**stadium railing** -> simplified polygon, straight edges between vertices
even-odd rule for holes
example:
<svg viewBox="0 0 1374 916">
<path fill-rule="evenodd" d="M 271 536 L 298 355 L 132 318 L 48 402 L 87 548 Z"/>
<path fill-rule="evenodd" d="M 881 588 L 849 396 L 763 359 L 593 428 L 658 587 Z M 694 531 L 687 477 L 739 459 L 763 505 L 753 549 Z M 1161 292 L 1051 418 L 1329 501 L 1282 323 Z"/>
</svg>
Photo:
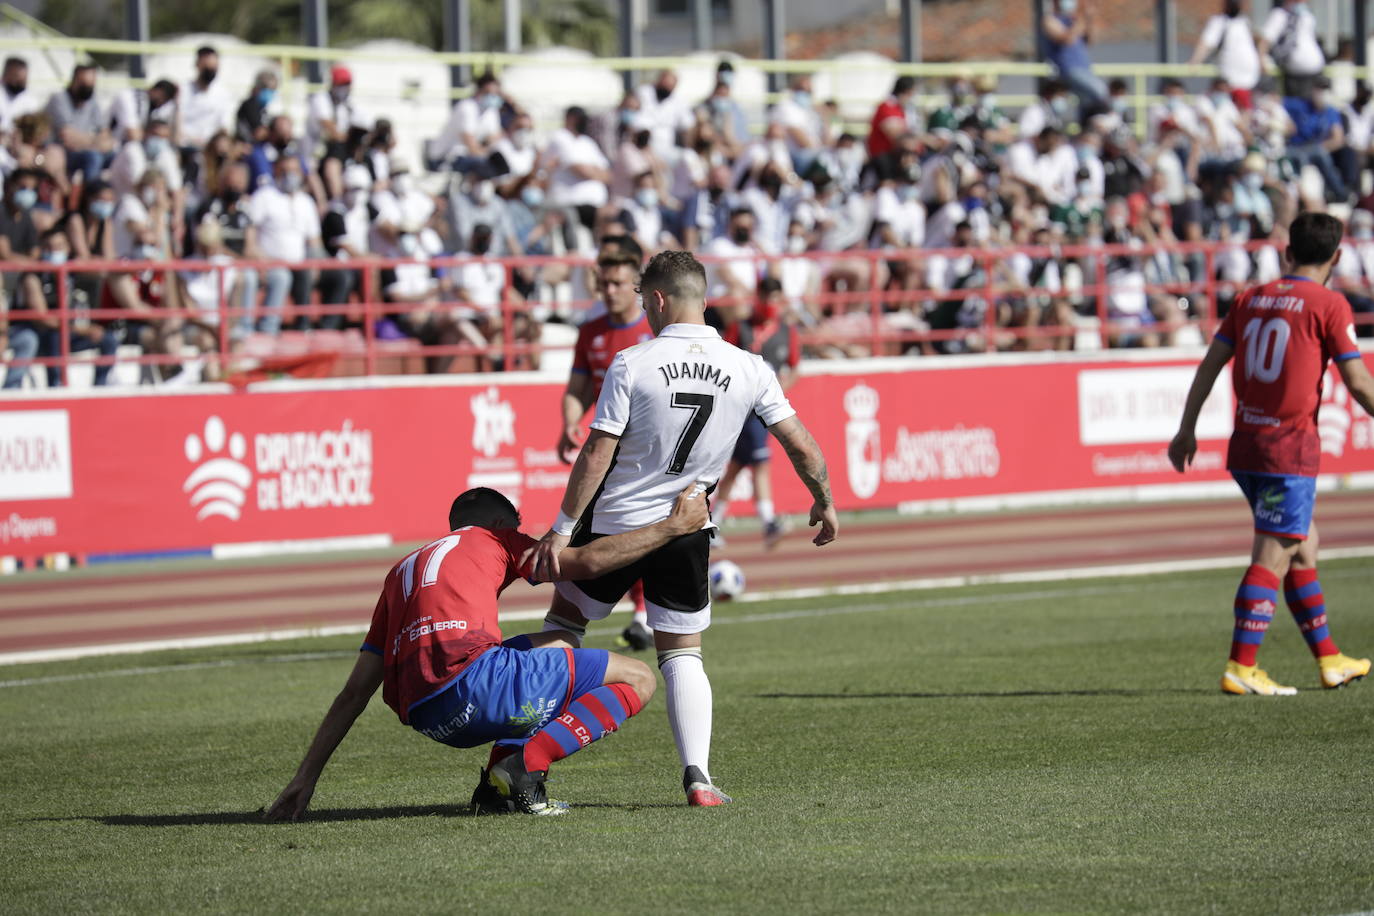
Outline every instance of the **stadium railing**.
<svg viewBox="0 0 1374 916">
<path fill-rule="evenodd" d="M 1046 77 L 1053 73 L 1047 64 L 996 60 L 931 63 L 843 59 L 811 60 L 746 59 L 721 51 L 736 62 L 737 67 L 778 74 L 855 73 L 869 70 L 936 81 L 956 75 L 992 74 L 998 77 Z M 220 57 L 231 62 L 236 57 L 273 60 L 284 78 L 279 89 L 283 103 L 289 107 L 303 101 L 303 95 L 325 87 L 289 77 L 303 71 L 299 64 L 308 61 L 349 63 L 366 61 L 401 65 L 415 62 L 414 54 L 363 48 L 319 48 L 285 45 L 225 45 L 219 49 Z M 62 50 L 79 55 L 188 54 L 189 45 L 168 41 L 141 43 L 115 39 L 83 38 L 47 34 L 34 29 L 35 34 L 0 37 L 0 53 Z M 1095 73 L 1105 79 L 1124 78 L 1130 87 L 1136 130 L 1144 135 L 1148 107 L 1160 98 L 1150 83 L 1163 78 L 1207 78 L 1217 75 L 1216 66 L 1143 62 L 1093 64 Z M 578 69 L 592 68 L 640 74 L 666 68 L 702 67 L 700 56 L 560 58 L 540 56 L 537 61 L 539 67 Z M 498 74 L 509 66 L 533 62 L 529 55 L 500 52 L 454 52 L 430 51 L 425 60 L 448 66 L 467 66 L 475 73 L 489 70 Z M 1369 70 L 1344 61 L 1328 64 L 1328 75 L 1365 79 Z M 946 95 L 941 85 L 929 84 L 919 98 L 922 106 L 929 110 L 944 104 Z M 1034 95 L 999 95 L 999 102 L 1012 111 L 1034 101 Z M 145 81 L 121 76 L 114 85 L 143 87 L 163 74 L 155 74 Z M 464 98 L 472 92 L 471 86 L 449 89 L 451 99 Z M 62 82 L 35 80 L 35 86 L 55 90 Z M 840 94 L 832 96 L 842 104 L 855 100 Z M 778 94 L 765 94 L 763 103 L 775 101 Z M 32 23 L 25 21 L 22 26 L 33 29 Z"/>
<path fill-rule="evenodd" d="M 201 359 L 213 378 L 251 381 L 274 374 L 326 375 L 416 374 L 425 371 L 425 357 L 455 357 L 446 371 L 533 369 L 545 354 L 568 355 L 576 336 L 570 323 L 593 301 L 587 293 L 562 302 L 555 313 L 545 301 L 523 301 L 515 291 L 517 270 L 534 274 L 556 265 L 571 268 L 567 281 L 583 291 L 591 259 L 579 257 L 476 258 L 459 256 L 419 261 L 407 259 L 308 260 L 303 262 L 239 261 L 219 266 L 202 260 L 153 261 L 3 262 L 0 267 L 9 296 L 9 323 L 40 321 L 58 334 L 56 353 L 13 364 L 16 368 L 58 367 L 64 384 L 72 364 L 174 368 Z M 1223 258 L 1251 257 L 1273 242 L 1183 243 L 1163 245 L 1071 245 L 1041 248 L 887 249 L 754 257 L 753 271 L 788 260 L 812 262 L 823 279 L 842 262 L 845 276 L 862 278 L 853 290 L 822 283 L 817 293 L 799 296 L 804 307 L 833 314 L 813 326 L 798 325 L 801 342 L 810 354 L 882 356 L 939 349 L 1000 351 L 1068 347 L 1106 349 L 1114 344 L 1137 345 L 1142 334 L 1186 335 L 1194 344 L 1207 340 L 1218 324 L 1219 306 L 1255 278 L 1252 268 L 1244 281 L 1219 280 Z M 381 271 L 421 264 L 447 275 L 476 260 L 501 264 L 500 331 L 481 345 L 474 342 L 424 344 L 411 337 L 386 339 L 378 334 L 383 319 L 420 312 L 471 317 L 482 308 L 442 294 L 433 302 L 389 302 L 381 294 Z M 340 305 L 303 304 L 263 309 L 261 283 L 256 303 L 247 309 L 229 299 L 230 271 L 269 270 L 357 270 L 360 281 L 356 300 Z M 208 330 L 215 345 L 203 351 L 183 344 L 174 352 L 147 352 L 73 357 L 73 337 L 117 323 L 158 334 L 186 321 Z M 196 275 L 212 272 L 221 291 L 217 309 L 202 311 L 190 303 L 144 307 L 151 291 L 173 282 L 175 272 Z M 936 258 L 961 260 L 970 284 L 950 290 L 884 288 L 892 265 L 918 271 L 920 277 Z M 1041 286 L 1019 287 L 1003 264 L 1021 254 L 1075 266 L 1057 291 Z M 144 286 L 136 309 L 102 307 L 101 292 L 85 306 L 76 301 L 72 289 L 96 290 L 121 274 Z M 54 274 L 55 302 L 44 317 L 19 308 L 23 273 Z M 1149 282 L 1139 268 L 1160 253 L 1192 262 L 1194 279 Z M 279 314 L 284 332 L 235 333 L 241 318 L 255 319 Z M 965 316 L 955 326 L 932 329 L 921 320 L 937 304 Z M 543 332 L 553 324 L 564 328 L 560 341 L 519 340 L 515 327 L 526 324 Z M 299 318 L 312 323 L 331 315 L 342 316 L 346 330 L 290 331 Z M 1034 324 L 1013 307 L 1032 300 L 1046 306 Z M 701 256 L 710 271 L 742 259 Z M 1152 298 L 1162 305 L 1162 317 L 1149 317 Z M 711 305 L 742 304 L 737 300 L 718 296 Z M 1374 315 L 1359 315 L 1361 326 L 1374 326 Z M 9 357 L 0 333 L 0 364 Z"/>
</svg>

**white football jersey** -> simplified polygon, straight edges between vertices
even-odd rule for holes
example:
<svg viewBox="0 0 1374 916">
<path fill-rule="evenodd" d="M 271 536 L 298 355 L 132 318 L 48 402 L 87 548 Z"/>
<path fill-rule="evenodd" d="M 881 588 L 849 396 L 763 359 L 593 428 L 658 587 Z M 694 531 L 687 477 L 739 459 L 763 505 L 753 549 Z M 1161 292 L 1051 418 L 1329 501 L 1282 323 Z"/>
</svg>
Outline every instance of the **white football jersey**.
<svg viewBox="0 0 1374 916">
<path fill-rule="evenodd" d="M 715 329 L 705 325 L 671 324 L 654 339 L 622 350 L 615 358 L 605 379 L 591 428 L 621 437 L 613 463 L 591 507 L 591 532 L 616 535 L 666 519 L 679 492 L 695 480 L 710 486 L 721 478 L 747 417 L 755 413 L 766 427 L 795 415 L 771 368 L 759 357 L 722 340 Z"/>
</svg>

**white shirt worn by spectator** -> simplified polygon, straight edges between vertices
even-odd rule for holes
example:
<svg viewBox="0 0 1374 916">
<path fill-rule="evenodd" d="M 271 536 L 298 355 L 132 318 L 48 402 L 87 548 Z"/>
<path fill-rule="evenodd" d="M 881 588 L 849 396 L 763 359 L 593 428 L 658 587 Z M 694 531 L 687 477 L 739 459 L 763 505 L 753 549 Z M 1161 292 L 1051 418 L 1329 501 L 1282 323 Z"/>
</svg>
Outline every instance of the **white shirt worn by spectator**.
<svg viewBox="0 0 1374 916">
<path fill-rule="evenodd" d="M 141 243 L 137 234 L 137 227 L 146 227 L 150 219 L 150 212 L 136 193 L 126 193 L 121 197 L 115 213 L 112 218 L 114 235 L 113 239 L 116 257 L 121 258 L 134 258 L 138 256 Z"/>
<path fill-rule="evenodd" d="M 233 133 L 235 105 L 222 83 L 216 80 L 203 90 L 195 79 L 182 84 L 176 103 L 181 113 L 180 143 L 184 146 L 204 147 L 215 133 L 222 129 Z"/>
<path fill-rule="evenodd" d="M 454 280 L 462 300 L 471 305 L 476 311 L 491 314 L 499 313 L 501 300 L 506 278 L 506 271 L 502 264 L 496 261 L 482 258 L 478 258 L 462 264 L 455 272 Z"/>
<path fill-rule="evenodd" d="M 1340 243 L 1342 254 L 1341 259 L 1335 268 L 1336 277 L 1345 284 L 1357 287 L 1349 291 L 1368 297 L 1374 296 L 1374 240 L 1368 239 L 1352 240 L 1348 238 Z"/>
<path fill-rule="evenodd" d="M 777 254 L 784 249 L 790 217 L 795 207 L 795 195 L 785 190 L 781 192 L 776 200 L 758 187 L 751 187 L 742 192 L 740 201 L 754 213 L 756 224 L 752 239 L 765 254 Z"/>
<path fill-rule="evenodd" d="M 204 259 L 207 264 L 225 269 L 221 270 L 187 270 L 179 272 L 194 309 L 194 317 L 212 326 L 218 324 L 220 304 L 232 294 L 238 275 L 238 270 L 232 267 L 235 258 L 225 253 Z"/>
<path fill-rule="evenodd" d="M 159 153 L 155 161 L 150 163 L 143 142 L 131 141 L 124 144 L 111 162 L 108 171 L 109 182 L 119 195 L 134 192 L 147 169 L 153 167 L 159 170 L 165 178 L 168 191 L 175 193 L 183 187 L 183 175 L 178 154 L 169 141 Z"/>
<path fill-rule="evenodd" d="M 479 104 L 475 97 L 459 100 L 453 107 L 449 118 L 439 136 L 434 142 L 431 152 L 437 159 L 448 160 L 456 156 L 469 155 L 470 151 L 463 140 L 463 136 L 471 136 L 484 144 L 489 144 L 502 134 L 499 108 L 486 108 Z"/>
<path fill-rule="evenodd" d="M 1017 251 L 1008 256 L 1006 261 L 1007 267 L 1016 282 L 1023 288 L 1047 291 L 1051 295 L 1058 295 L 1062 290 L 1062 280 L 1058 262 L 1053 259 L 1047 259 L 1039 277 L 1031 277 L 1035 264 L 1034 259 L 1024 252 Z"/>
<path fill-rule="evenodd" d="M 813 107 L 800 105 L 792 93 L 787 93 L 773 106 L 769 114 L 769 122 L 788 128 L 787 143 L 789 152 L 794 154 L 803 149 L 818 149 L 822 133 L 822 123 L 820 114 Z M 790 130 L 799 130 L 810 142 L 808 147 L 793 140 Z"/>
<path fill-rule="evenodd" d="M 1155 140 L 1159 138 L 1161 126 L 1167 121 L 1172 123 L 1191 138 L 1197 138 L 1201 132 L 1201 127 L 1196 109 L 1182 96 L 1166 97 L 1166 102 L 1153 105 L 1149 109 L 1147 118 L 1149 137 Z"/>
<path fill-rule="evenodd" d="M 959 255 L 932 255 L 927 259 L 926 276 L 927 285 L 933 292 L 942 293 L 951 290 L 964 278 L 973 273 L 977 268 L 976 258 L 971 254 L 961 254 Z"/>
<path fill-rule="evenodd" d="M 813 320 L 805 299 L 818 289 L 820 277 L 820 268 L 814 259 L 803 257 L 786 257 L 778 263 L 778 277 L 783 294 L 787 300 L 789 306 L 799 317 L 808 322 Z"/>
<path fill-rule="evenodd" d="M 257 231 L 259 249 L 267 256 L 275 260 L 294 262 L 305 260 L 309 243 L 319 238 L 321 231 L 318 211 L 314 201 L 304 190 L 286 194 L 274 184 L 267 184 L 258 188 L 250 197 L 247 210 L 250 221 Z"/>
<path fill-rule="evenodd" d="M 1073 197 L 1076 191 L 1077 157 L 1070 146 L 1062 145 L 1052 152 L 1041 155 L 1031 140 L 1025 139 L 1012 144 L 1008 149 L 1006 156 L 1007 172 L 1018 180 L 1038 190 L 1049 204 L 1063 204 Z"/>
<path fill-rule="evenodd" d="M 1249 18 L 1244 15 L 1233 17 L 1218 14 L 1210 17 L 1204 26 L 1199 41 L 1215 55 L 1215 63 L 1220 74 L 1233 89 L 1252 90 L 1261 77 L 1261 62 L 1254 38 Z"/>
<path fill-rule="evenodd" d="M 761 170 L 770 163 L 785 174 L 792 172 L 792 157 L 787 143 L 780 139 L 776 140 L 758 139 L 745 147 L 735 161 L 730 187 L 739 187 L 744 177 L 752 171 Z"/>
<path fill-rule="evenodd" d="M 357 127 L 366 129 L 372 126 L 372 119 L 358 107 L 351 97 L 340 103 L 336 103 L 328 90 L 313 93 L 308 100 L 308 111 L 306 123 L 304 154 L 308 160 L 323 151 L 321 147 L 325 140 L 323 133 L 323 121 L 332 121 L 338 131 L 346 134 L 350 129 Z"/>
<path fill-rule="evenodd" d="M 1326 60 L 1317 37 L 1317 26 L 1316 17 L 1304 3 L 1291 10 L 1275 5 L 1262 27 L 1262 34 L 1270 47 L 1270 55 L 1285 73 L 1296 75 L 1315 75 L 1324 68 Z"/>
<path fill-rule="evenodd" d="M 142 130 L 154 114 L 170 123 L 175 115 L 176 101 L 168 102 L 153 110 L 146 91 L 126 87 L 115 94 L 111 104 L 111 134 L 117 145 L 123 143 L 131 126 Z"/>
<path fill-rule="evenodd" d="M 658 206 L 646 207 L 641 204 L 633 197 L 626 197 L 619 200 L 619 208 L 628 214 L 633 222 L 633 234 L 647 254 L 658 250 L 663 243 L 663 224 L 662 213 Z"/>
<path fill-rule="evenodd" d="M 371 239 L 371 251 L 383 257 L 393 258 L 409 256 L 413 253 L 402 250 L 399 240 L 387 239 L 376 227 L 388 224 L 404 233 L 419 234 L 429 221 L 435 210 L 435 202 L 430 196 L 420 191 L 411 190 L 399 196 L 390 190 L 378 192 L 372 196 L 372 205 L 376 211 Z"/>
<path fill-rule="evenodd" d="M 892 186 L 883 186 L 877 192 L 875 199 L 875 222 L 886 224 L 896 238 L 899 245 L 905 247 L 921 247 L 926 241 L 926 211 L 924 206 L 916 196 L 904 200 Z"/>
<path fill-rule="evenodd" d="M 341 246 L 347 245 L 353 251 L 365 254 L 370 251 L 371 218 L 366 202 L 348 209 L 341 203 L 335 203 L 334 208 L 342 215 L 344 231 L 342 235 L 332 237 L 326 240 L 330 244 L 339 248 L 336 257 L 340 260 L 347 260 L 350 256 Z"/>
<path fill-rule="evenodd" d="M 704 254 L 724 259 L 716 263 L 707 264 L 707 271 L 709 296 L 713 298 L 730 295 L 725 279 L 727 275 L 747 291 L 756 291 L 760 271 L 764 263 L 759 248 L 752 243 L 738 244 L 726 234 L 711 240 L 704 249 Z"/>
<path fill-rule="evenodd" d="M 551 205 L 556 207 L 585 206 L 602 207 L 609 201 L 609 190 L 603 182 L 578 176 L 571 170 L 576 166 L 591 166 L 608 170 L 609 164 L 605 156 L 592 138 L 587 135 L 575 135 L 565 128 L 559 128 L 550 139 L 548 151 L 556 162 L 551 178 L 548 198 Z"/>
<path fill-rule="evenodd" d="M 713 484 L 722 475 L 743 423 L 752 413 L 768 427 L 795 415 L 772 369 L 759 356 L 724 342 L 715 330 L 703 325 L 671 324 L 652 340 L 619 352 L 608 370 L 591 428 L 620 437 L 618 458 L 591 506 L 591 531 L 602 535 L 630 531 L 666 517 L 678 493 L 690 480 Z M 712 407 L 694 415 L 704 423 L 690 449 L 681 449 L 682 433 L 695 412 L 684 408 L 705 399 Z"/>
<path fill-rule="evenodd" d="M 411 239 L 413 247 L 407 248 L 401 256 L 410 259 L 405 263 L 396 264 L 392 271 L 393 278 L 383 291 L 392 299 L 418 300 L 429 296 L 438 290 L 438 283 L 429 264 L 430 258 L 442 252 L 442 242 L 432 229 L 425 229 L 417 233 L 406 234 L 405 238 Z"/>
<path fill-rule="evenodd" d="M 650 143 L 655 152 L 669 160 L 676 156 L 678 131 L 689 129 L 694 124 L 691 106 L 680 91 L 675 91 L 662 101 L 658 100 L 655 88 L 651 83 L 638 86 L 636 92 L 640 105 L 637 124 L 650 131 Z"/>
<path fill-rule="evenodd" d="M 507 174 L 499 176 L 497 180 L 504 183 L 529 175 L 533 170 L 538 157 L 538 150 L 533 143 L 528 143 L 523 147 L 517 146 L 510 137 L 504 136 L 494 145 L 494 150 L 504 158 L 509 170 Z"/>
<path fill-rule="evenodd" d="M 1240 132 L 1244 117 L 1229 96 L 1214 98 L 1210 95 L 1202 95 L 1197 98 L 1195 110 L 1209 129 L 1203 129 L 1204 145 L 1209 157 L 1229 161 L 1242 159 L 1247 151 L 1244 135 Z"/>
<path fill-rule="evenodd" d="M 41 111 L 44 106 L 44 100 L 40 98 L 31 90 L 27 88 L 23 91 L 13 95 L 0 86 L 0 132 L 8 132 L 13 130 L 17 120 L 25 115 Z"/>
<path fill-rule="evenodd" d="M 1357 111 L 1349 104 L 1342 107 L 1342 113 L 1346 121 L 1346 131 L 1347 145 L 1358 154 L 1368 153 L 1374 143 L 1374 101 L 1366 103 L 1362 111 Z"/>
</svg>

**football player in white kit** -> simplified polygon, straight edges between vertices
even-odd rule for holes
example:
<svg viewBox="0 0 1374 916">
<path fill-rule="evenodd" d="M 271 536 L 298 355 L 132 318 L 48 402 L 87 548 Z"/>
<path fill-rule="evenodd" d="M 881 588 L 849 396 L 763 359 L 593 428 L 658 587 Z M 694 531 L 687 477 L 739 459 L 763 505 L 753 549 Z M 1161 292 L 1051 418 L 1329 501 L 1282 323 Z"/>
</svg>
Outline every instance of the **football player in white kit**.
<svg viewBox="0 0 1374 916">
<path fill-rule="evenodd" d="M 639 280 L 642 303 L 656 338 L 620 351 L 606 375 L 591 429 L 573 468 L 557 520 L 534 555 L 536 577 L 553 578 L 558 572 L 558 554 L 564 547 L 639 528 L 668 516 L 684 481 L 694 481 L 710 491 L 722 475 L 747 415 L 755 413 L 780 443 L 814 498 L 809 524 L 821 527 L 813 542 L 820 546 L 835 539 L 838 526 L 824 456 L 783 394 L 775 374 L 760 357 L 725 342 L 704 320 L 706 277 L 703 266 L 687 251 L 664 251 L 650 261 Z M 649 620 L 667 690 L 668 716 L 684 770 L 683 783 L 689 806 L 717 806 L 731 801 L 711 781 L 708 765 L 712 716 L 712 691 L 702 663 L 701 634 L 709 625 L 711 608 L 707 575 L 709 530 L 678 538 L 619 571 L 593 580 L 558 584 L 559 594 L 579 610 L 584 621 L 550 614 L 544 630 L 566 629 L 571 645 L 579 645 L 586 621 L 605 618 L 634 580 L 643 578 Z"/>
</svg>

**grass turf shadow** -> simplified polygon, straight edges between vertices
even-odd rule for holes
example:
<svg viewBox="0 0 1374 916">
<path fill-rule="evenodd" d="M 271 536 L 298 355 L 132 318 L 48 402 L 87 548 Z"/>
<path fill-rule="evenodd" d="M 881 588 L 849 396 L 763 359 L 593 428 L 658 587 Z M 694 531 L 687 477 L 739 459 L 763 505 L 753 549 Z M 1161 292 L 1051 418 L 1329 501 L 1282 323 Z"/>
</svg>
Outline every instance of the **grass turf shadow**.
<svg viewBox="0 0 1374 916">
<path fill-rule="evenodd" d="M 91 821 L 107 826 L 158 827 L 233 825 L 253 825 L 271 827 L 290 822 L 269 822 L 264 819 L 263 809 L 249 812 L 210 812 L 175 814 L 125 814 L 38 818 L 32 820 L 43 822 Z M 310 809 L 299 823 L 360 821 L 435 816 L 471 818 L 479 816 L 472 813 L 467 805 L 424 805 L 420 806 L 394 806 L 366 808 Z M 683 807 L 677 804 L 588 802 L 573 805 L 571 809 L 616 809 L 632 811 L 642 809 Z"/>
<path fill-rule="evenodd" d="M 812 700 L 835 699 L 929 699 L 1063 697 L 1135 697 L 1173 695 L 1192 695 L 1220 693 L 1216 691 L 1200 688 L 1161 688 L 1153 689 L 1038 690 L 975 692 L 899 692 L 807 693 L 777 692 L 754 694 L 755 698 Z"/>
</svg>

